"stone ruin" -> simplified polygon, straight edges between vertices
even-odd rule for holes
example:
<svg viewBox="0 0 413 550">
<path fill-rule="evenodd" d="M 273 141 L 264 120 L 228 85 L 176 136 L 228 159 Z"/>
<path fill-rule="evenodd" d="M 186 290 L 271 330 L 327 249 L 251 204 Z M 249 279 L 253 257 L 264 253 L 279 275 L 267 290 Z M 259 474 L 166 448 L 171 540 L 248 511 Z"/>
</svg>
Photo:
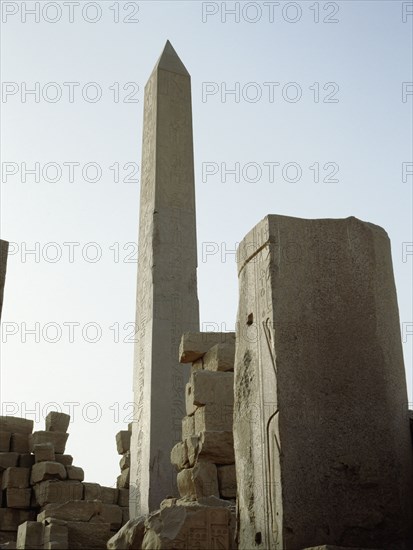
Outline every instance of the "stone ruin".
<svg viewBox="0 0 413 550">
<path fill-rule="evenodd" d="M 2 495 L 0 511 L 0 548 L 67 549 L 71 548 L 158 550 L 311 550 L 411 550 L 413 546 L 413 412 L 409 410 L 389 238 L 382 228 L 355 218 L 308 220 L 270 214 L 254 227 L 238 247 L 239 306 L 235 333 L 200 333 L 196 278 L 196 242 L 190 75 L 168 41 L 145 89 L 144 135 L 142 157 L 141 214 L 137 298 L 138 341 L 135 352 L 134 387 L 137 414 L 132 424 L 116 436 L 121 472 L 114 488 L 84 482 L 83 470 L 72 465 L 72 456 L 64 455 L 69 421 L 67 415 L 51 412 L 46 420 L 46 430 L 33 433 L 32 421 L 11 417 L 0 417 L 0 477 Z M 0 241 L 0 314 L 6 270 L 7 243 Z"/>
</svg>

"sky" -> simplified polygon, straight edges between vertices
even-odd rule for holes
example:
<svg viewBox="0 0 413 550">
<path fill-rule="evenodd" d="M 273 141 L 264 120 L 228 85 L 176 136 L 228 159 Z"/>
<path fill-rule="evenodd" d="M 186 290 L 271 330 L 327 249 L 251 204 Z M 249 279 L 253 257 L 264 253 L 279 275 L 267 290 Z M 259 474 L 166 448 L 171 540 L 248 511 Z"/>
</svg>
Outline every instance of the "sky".
<svg viewBox="0 0 413 550">
<path fill-rule="evenodd" d="M 72 414 L 67 451 L 85 471 L 86 480 L 112 486 L 120 472 L 114 435 L 130 422 L 133 404 L 132 385 L 142 123 L 144 86 L 168 38 L 191 74 L 196 188 L 198 255 L 198 287 L 202 330 L 234 330 L 239 296 L 234 249 L 251 228 L 269 213 L 308 218 L 339 218 L 354 216 L 384 227 L 391 240 L 409 397 L 413 402 L 412 344 L 413 340 L 412 286 L 413 245 L 412 228 L 412 39 L 413 3 L 393 1 L 293 2 L 102 1 L 26 2 L 1 0 L 1 238 L 11 242 L 1 327 L 0 370 L 1 413 L 33 418 L 36 429 L 42 429 L 47 412 L 53 409 Z"/>
</svg>

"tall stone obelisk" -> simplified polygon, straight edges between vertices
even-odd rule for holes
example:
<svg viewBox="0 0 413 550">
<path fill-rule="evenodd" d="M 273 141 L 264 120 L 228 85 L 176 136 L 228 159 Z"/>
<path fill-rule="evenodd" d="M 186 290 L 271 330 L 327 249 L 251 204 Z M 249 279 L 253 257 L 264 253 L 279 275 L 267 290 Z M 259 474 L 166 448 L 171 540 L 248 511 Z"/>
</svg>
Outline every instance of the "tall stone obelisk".
<svg viewBox="0 0 413 550">
<path fill-rule="evenodd" d="M 3 301 L 4 290 L 6 275 L 7 262 L 9 243 L 6 241 L 0 240 L 0 319 L 1 317 Z"/>
<path fill-rule="evenodd" d="M 171 465 L 170 452 L 175 443 L 181 439 L 181 419 L 185 416 L 184 387 L 190 371 L 178 362 L 179 341 L 183 332 L 199 330 L 199 308 L 197 294 L 197 256 L 191 94 L 190 75 L 168 40 L 164 49 L 145 87 L 140 207 L 138 275 L 136 315 L 137 327 L 134 368 L 134 395 L 135 409 L 131 448 L 130 517 L 135 517 L 157 508 L 163 499 L 176 494 L 176 473 Z"/>
</svg>

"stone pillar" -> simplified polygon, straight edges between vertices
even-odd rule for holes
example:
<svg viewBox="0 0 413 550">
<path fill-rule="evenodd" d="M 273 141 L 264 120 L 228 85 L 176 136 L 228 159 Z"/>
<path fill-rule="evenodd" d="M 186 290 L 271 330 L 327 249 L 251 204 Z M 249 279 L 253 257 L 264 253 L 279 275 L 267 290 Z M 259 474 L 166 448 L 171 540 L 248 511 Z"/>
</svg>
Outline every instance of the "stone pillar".
<svg viewBox="0 0 413 550">
<path fill-rule="evenodd" d="M 383 548 L 397 550 L 413 548 L 412 531 L 413 467 L 412 444 L 407 413 L 407 395 L 399 323 L 399 319 L 389 240 L 384 229 L 352 217 L 345 219 L 306 220 L 270 214 L 243 239 L 238 251 L 239 297 L 235 370 L 234 439 L 238 487 L 239 549 L 295 549 L 326 544 L 347 547 Z"/>
<path fill-rule="evenodd" d="M 176 476 L 170 461 L 170 453 L 175 443 L 181 440 L 181 420 L 185 413 L 185 382 L 189 377 L 190 367 L 180 365 L 178 355 L 181 333 L 199 330 L 199 315 L 196 271 L 197 265 L 193 150 L 190 75 L 168 41 L 145 87 L 140 210 L 137 302 L 137 327 L 134 372 L 134 394 L 135 410 L 131 449 L 130 510 L 132 518 L 158 508 L 162 499 L 177 493 Z"/>
<path fill-rule="evenodd" d="M 6 241 L 0 240 L 0 319 L 1 317 L 2 308 L 3 302 L 4 289 L 6 274 L 7 260 L 9 243 Z"/>
</svg>

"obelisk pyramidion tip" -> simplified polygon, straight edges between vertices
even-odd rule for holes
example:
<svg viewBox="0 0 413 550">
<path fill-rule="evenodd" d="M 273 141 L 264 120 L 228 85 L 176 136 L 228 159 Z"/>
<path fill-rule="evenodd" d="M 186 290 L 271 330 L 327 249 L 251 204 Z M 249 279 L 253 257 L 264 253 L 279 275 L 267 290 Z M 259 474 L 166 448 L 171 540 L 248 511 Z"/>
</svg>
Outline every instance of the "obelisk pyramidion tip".
<svg viewBox="0 0 413 550">
<path fill-rule="evenodd" d="M 186 68 L 173 47 L 169 40 L 167 40 L 163 51 L 156 65 L 156 70 L 163 70 L 177 73 L 189 76 L 189 74 Z"/>
</svg>

